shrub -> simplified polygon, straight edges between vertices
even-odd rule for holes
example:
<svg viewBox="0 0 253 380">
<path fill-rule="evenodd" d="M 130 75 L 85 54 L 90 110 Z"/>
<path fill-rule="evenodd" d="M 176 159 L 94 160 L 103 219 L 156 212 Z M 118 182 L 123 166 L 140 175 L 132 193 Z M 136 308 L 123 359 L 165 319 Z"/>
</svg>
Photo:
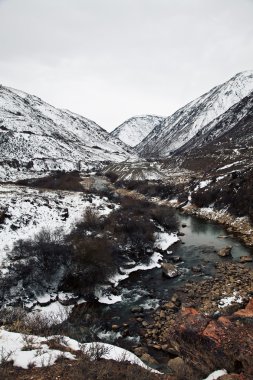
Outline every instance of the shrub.
<svg viewBox="0 0 253 380">
<path fill-rule="evenodd" d="M 105 282 L 109 275 L 113 273 L 116 269 L 114 257 L 114 246 L 108 239 L 96 237 L 85 237 L 81 238 L 75 239 L 75 246 L 71 258 L 71 263 L 62 284 L 62 289 L 69 291 L 73 291 L 81 295 L 82 294 L 93 291 L 96 285 Z"/>
<path fill-rule="evenodd" d="M 59 231 L 53 232 L 54 233 L 44 230 L 35 236 L 34 240 L 20 240 L 16 242 L 12 251 L 8 256 L 9 262 L 10 262 L 8 274 L 0 278 L 1 288 L 1 299 L 9 298 L 11 289 L 16 287 L 16 296 L 21 297 L 20 302 L 22 298 L 28 294 L 33 297 L 38 292 L 45 291 L 51 282 L 55 283 L 57 278 L 61 276 L 69 265 L 71 254 L 71 248 Z"/>
<path fill-rule="evenodd" d="M 18 180 L 17 183 L 23 185 L 37 188 L 41 188 L 58 190 L 81 191 L 83 191 L 83 188 L 80 182 L 81 178 L 79 172 L 75 171 L 66 173 L 58 171 L 48 176 L 41 178 Z"/>
</svg>

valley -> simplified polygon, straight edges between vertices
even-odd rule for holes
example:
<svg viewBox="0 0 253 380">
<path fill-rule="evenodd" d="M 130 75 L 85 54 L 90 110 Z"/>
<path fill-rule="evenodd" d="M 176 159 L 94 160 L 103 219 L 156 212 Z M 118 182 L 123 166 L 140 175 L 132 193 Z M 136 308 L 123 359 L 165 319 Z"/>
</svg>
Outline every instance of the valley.
<svg viewBox="0 0 253 380">
<path fill-rule="evenodd" d="M 102 373 L 112 373 L 112 379 L 118 380 L 124 370 L 129 371 L 129 380 L 138 372 L 140 379 L 202 380 L 215 370 L 222 370 L 226 379 L 251 380 L 253 375 L 251 363 L 253 343 L 252 317 L 253 273 L 253 185 L 252 166 L 253 72 L 238 73 L 227 82 L 216 87 L 166 118 L 152 115 L 133 117 L 109 133 L 92 121 L 68 111 L 55 108 L 37 97 L 1 85 L 0 92 L 0 290 L 0 348 L 2 352 L 0 375 L 7 380 L 32 375 L 37 380 L 47 366 L 48 373 L 63 379 L 79 378 L 89 369 L 97 379 L 104 379 Z"/>
</svg>

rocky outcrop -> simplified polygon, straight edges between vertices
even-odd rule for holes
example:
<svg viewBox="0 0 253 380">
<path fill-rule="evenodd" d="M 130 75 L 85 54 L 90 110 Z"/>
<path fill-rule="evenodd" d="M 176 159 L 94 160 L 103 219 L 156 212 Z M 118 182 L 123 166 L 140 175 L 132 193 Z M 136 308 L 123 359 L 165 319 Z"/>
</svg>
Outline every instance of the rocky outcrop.
<svg viewBox="0 0 253 380">
<path fill-rule="evenodd" d="M 144 336 L 147 347 L 167 353 L 170 359 L 177 358 L 176 362 L 183 362 L 193 370 L 196 380 L 203 378 L 216 369 L 225 367 L 228 373 L 234 374 L 230 379 L 253 379 L 253 369 L 251 365 L 253 358 L 253 271 L 237 263 L 229 263 L 227 261 L 216 264 L 216 274 L 214 278 L 198 282 L 188 282 L 173 295 L 170 299 L 163 303 L 159 309 L 154 312 L 152 321 L 146 324 Z M 173 361 L 169 360 L 172 371 Z"/>
</svg>

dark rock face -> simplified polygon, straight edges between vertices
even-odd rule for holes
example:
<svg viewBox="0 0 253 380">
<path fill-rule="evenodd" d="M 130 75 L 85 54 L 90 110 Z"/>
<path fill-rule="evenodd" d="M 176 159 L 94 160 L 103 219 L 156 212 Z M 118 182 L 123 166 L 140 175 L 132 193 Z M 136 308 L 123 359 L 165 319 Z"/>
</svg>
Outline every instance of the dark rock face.
<svg viewBox="0 0 253 380">
<path fill-rule="evenodd" d="M 199 369 L 205 371 L 209 370 L 210 372 L 216 368 L 221 368 L 225 367 L 229 372 L 244 372 L 248 379 L 253 378 L 253 369 L 252 365 L 253 355 L 253 300 L 252 298 L 244 310 L 242 309 L 228 316 L 221 316 L 217 319 L 209 318 L 200 313 L 196 309 L 186 308 L 181 310 L 173 326 L 170 331 L 172 338 L 169 338 L 171 345 L 178 348 L 180 356 L 189 361 L 189 360 Z"/>
</svg>

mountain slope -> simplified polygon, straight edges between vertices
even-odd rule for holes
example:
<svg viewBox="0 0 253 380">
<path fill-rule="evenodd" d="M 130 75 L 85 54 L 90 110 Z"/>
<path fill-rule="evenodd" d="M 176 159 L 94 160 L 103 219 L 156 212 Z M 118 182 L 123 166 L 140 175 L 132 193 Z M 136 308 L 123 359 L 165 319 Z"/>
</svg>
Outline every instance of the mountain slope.
<svg viewBox="0 0 253 380">
<path fill-rule="evenodd" d="M 13 167 L 13 165 L 20 169 L 25 167 L 30 170 L 38 171 L 49 170 L 71 170 L 81 168 L 87 164 L 96 161 L 114 161 L 119 162 L 127 159 L 133 155 L 130 148 L 126 146 L 119 140 L 113 137 L 94 122 L 69 111 L 58 109 L 52 106 L 35 96 L 29 95 L 24 92 L 2 86 L 0 89 L 0 151 L 2 167 L 7 164 Z"/>
<path fill-rule="evenodd" d="M 126 144 L 132 147 L 136 146 L 138 144 L 157 126 L 165 119 L 162 117 L 151 115 L 145 115 L 143 116 L 139 116 L 133 117 L 127 120 L 111 132 L 111 136 L 118 138 Z"/>
<path fill-rule="evenodd" d="M 215 170 L 217 167 L 219 172 L 225 164 L 224 169 L 235 170 L 252 166 L 253 148 L 253 91 L 248 95 L 222 115 L 210 123 L 203 129 L 199 135 L 193 138 L 176 152 L 176 155 L 183 158 L 183 166 L 193 169 L 200 169 L 205 167 L 205 170 Z"/>
<path fill-rule="evenodd" d="M 159 125 L 136 147 L 136 151 L 143 156 L 165 157 L 176 151 L 184 145 L 201 131 L 206 126 L 215 119 L 227 111 L 227 110 L 249 94 L 253 89 L 253 71 L 247 71 L 236 75 L 228 81 L 210 90 L 210 91 L 183 107 L 167 118 Z"/>
</svg>

